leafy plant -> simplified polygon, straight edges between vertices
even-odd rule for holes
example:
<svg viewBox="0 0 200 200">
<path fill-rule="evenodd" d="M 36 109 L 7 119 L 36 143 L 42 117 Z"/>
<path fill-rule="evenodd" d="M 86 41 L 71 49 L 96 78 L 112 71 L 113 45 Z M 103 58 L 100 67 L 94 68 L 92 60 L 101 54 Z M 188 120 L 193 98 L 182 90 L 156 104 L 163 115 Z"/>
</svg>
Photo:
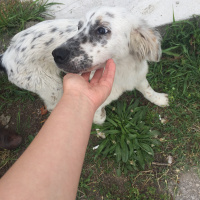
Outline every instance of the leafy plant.
<svg viewBox="0 0 200 200">
<path fill-rule="evenodd" d="M 128 106 L 126 102 L 122 102 L 118 101 L 116 104 L 116 108 L 108 105 L 108 114 L 105 122 L 102 126 L 100 125 L 94 125 L 95 131 L 91 132 L 106 137 L 100 141 L 100 144 L 97 150 L 95 158 L 101 154 L 102 155 L 108 157 L 114 157 L 119 166 L 117 170 L 117 174 L 120 175 L 122 171 L 126 173 L 126 171 L 140 168 L 144 169 L 146 163 L 150 163 L 152 160 L 154 155 L 153 146 L 156 146 L 160 144 L 156 138 L 159 133 L 155 130 L 151 130 L 151 127 L 146 124 L 145 120 L 147 109 L 143 106 L 138 107 L 139 104 L 139 100 L 137 100 L 133 103 L 132 101 Z"/>
</svg>

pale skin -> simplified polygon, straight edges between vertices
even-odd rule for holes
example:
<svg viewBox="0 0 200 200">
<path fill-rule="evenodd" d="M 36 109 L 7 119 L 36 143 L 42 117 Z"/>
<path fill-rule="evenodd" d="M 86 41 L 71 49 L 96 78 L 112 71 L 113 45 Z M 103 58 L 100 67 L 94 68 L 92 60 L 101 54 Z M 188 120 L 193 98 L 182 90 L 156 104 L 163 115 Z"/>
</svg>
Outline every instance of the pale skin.
<svg viewBox="0 0 200 200">
<path fill-rule="evenodd" d="M 64 93 L 60 101 L 46 122 L 33 141 L 22 155 L 1 179 L 0 182 L 0 199 L 9 200 L 72 200 L 76 198 L 77 189 L 90 133 L 94 114 L 97 109 L 106 99 L 110 94 L 114 78 L 115 70 L 115 65 L 112 59 L 108 59 L 104 72 L 103 69 L 97 70 L 94 76 L 90 82 L 88 81 L 90 73 L 86 73 L 81 76 L 74 74 L 67 74 L 63 80 Z"/>
</svg>

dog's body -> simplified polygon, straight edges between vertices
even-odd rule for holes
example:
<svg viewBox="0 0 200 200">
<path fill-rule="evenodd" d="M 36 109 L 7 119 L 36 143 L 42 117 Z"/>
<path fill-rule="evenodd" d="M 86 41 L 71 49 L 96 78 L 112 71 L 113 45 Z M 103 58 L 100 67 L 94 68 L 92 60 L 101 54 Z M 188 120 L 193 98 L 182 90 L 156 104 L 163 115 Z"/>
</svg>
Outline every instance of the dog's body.
<svg viewBox="0 0 200 200">
<path fill-rule="evenodd" d="M 62 96 L 62 80 L 59 75 L 61 70 L 67 72 L 80 73 L 97 69 L 103 66 L 108 58 L 113 58 L 116 65 L 116 71 L 115 78 L 111 94 L 95 114 L 94 122 L 99 124 L 103 123 L 106 117 L 104 107 L 112 101 L 117 99 L 124 91 L 136 89 L 140 91 L 148 100 L 157 105 L 164 106 L 168 106 L 168 99 L 166 94 L 155 92 L 150 86 L 146 78 L 148 71 L 148 66 L 147 61 L 159 61 L 161 54 L 160 39 L 160 35 L 142 21 L 135 19 L 126 9 L 106 7 L 102 7 L 89 12 L 84 20 L 69 20 L 65 19 L 48 21 L 42 22 L 32 27 L 17 34 L 12 40 L 10 46 L 1 58 L 3 67 L 5 68 L 10 81 L 21 88 L 37 93 L 43 99 L 48 110 L 52 111 Z"/>
<path fill-rule="evenodd" d="M 3 55 L 2 60 L 2 64 L 6 71 L 7 72 L 9 81 L 13 83 L 19 87 L 30 91 L 36 93 L 43 99 L 46 106 L 49 111 L 53 110 L 57 103 L 60 99 L 62 95 L 62 80 L 60 76 L 60 69 L 57 68 L 52 55 L 52 51 L 60 44 L 64 42 L 71 37 L 77 32 L 78 28 L 78 20 L 71 20 L 62 19 L 58 20 L 46 21 L 40 23 L 21 32 L 14 36 L 8 49 Z"/>
</svg>

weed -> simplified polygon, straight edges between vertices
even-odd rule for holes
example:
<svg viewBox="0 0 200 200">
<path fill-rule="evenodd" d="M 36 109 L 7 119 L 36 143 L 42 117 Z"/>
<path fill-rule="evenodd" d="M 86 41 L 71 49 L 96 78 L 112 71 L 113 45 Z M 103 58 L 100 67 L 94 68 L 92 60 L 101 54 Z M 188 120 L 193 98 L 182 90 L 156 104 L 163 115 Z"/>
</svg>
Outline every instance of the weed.
<svg viewBox="0 0 200 200">
<path fill-rule="evenodd" d="M 91 169 L 90 172 L 88 176 L 86 177 L 88 178 L 85 178 L 81 177 L 79 183 L 79 189 L 77 193 L 77 198 L 87 197 L 86 196 L 85 191 L 88 190 L 90 191 L 91 189 L 89 185 L 91 182 L 91 178 L 93 174 L 93 172 Z"/>
<path fill-rule="evenodd" d="M 95 158 L 100 154 L 106 157 L 114 157 L 118 164 L 117 174 L 120 175 L 122 170 L 125 174 L 129 170 L 138 169 L 138 167 L 144 169 L 146 163 L 150 163 L 154 155 L 153 146 L 157 146 L 161 143 L 155 138 L 158 136 L 158 131 L 152 130 L 145 122 L 146 111 L 147 113 L 146 107 L 142 106 L 138 107 L 139 101 L 138 99 L 133 103 L 132 101 L 128 106 L 126 102 L 121 102 L 119 100 L 116 104 L 116 107 L 109 106 L 107 107 L 108 113 L 105 123 L 102 125 L 94 125 L 98 135 L 100 135 L 104 137 L 99 146 L 97 150 Z"/>
</svg>

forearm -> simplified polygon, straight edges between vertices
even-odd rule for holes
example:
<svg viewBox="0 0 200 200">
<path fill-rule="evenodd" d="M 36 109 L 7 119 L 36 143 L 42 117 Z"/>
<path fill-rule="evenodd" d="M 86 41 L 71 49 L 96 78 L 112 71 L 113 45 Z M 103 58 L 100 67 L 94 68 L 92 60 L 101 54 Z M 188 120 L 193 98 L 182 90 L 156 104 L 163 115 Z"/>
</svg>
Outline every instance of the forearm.
<svg viewBox="0 0 200 200">
<path fill-rule="evenodd" d="M 32 143 L 26 151 L 2 179 L 0 183 L 0 199 L 49 199 L 75 199 L 76 192 L 83 161 L 89 137 L 94 111 L 88 101 L 82 96 L 77 96 L 69 99 L 64 96 Z M 25 191 L 28 191 L 27 195 Z"/>
</svg>

